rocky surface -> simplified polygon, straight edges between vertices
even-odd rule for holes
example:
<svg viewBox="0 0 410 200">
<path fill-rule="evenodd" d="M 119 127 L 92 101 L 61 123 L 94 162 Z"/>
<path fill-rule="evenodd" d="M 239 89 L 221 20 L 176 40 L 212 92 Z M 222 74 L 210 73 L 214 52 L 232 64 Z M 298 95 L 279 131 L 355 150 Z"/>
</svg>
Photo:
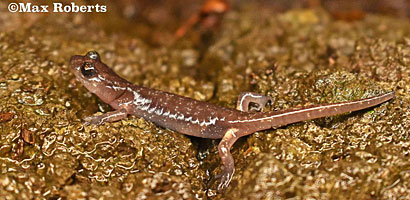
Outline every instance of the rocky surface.
<svg viewBox="0 0 410 200">
<path fill-rule="evenodd" d="M 183 20 L 172 16 L 170 12 L 163 12 L 168 5 L 161 7 L 148 19 L 161 21 L 153 25 L 141 20 L 132 20 L 121 15 L 121 6 L 109 5 L 107 14 L 23 14 L 6 12 L 8 3 L 1 1 L 0 6 L 0 123 L 0 199 L 99 199 L 268 199 L 279 198 L 308 199 L 391 199 L 410 198 L 410 164 L 409 160 L 410 134 L 410 25 L 409 19 L 370 14 L 356 22 L 336 21 L 327 11 L 318 8 L 306 9 L 293 9 L 279 14 L 256 3 L 235 6 L 225 17 L 220 27 L 204 42 L 200 32 L 193 30 L 181 40 L 173 41 L 172 33 Z M 397 93 L 395 99 L 374 108 L 348 114 L 292 124 L 281 128 L 263 131 L 240 139 L 231 149 L 236 163 L 236 172 L 230 185 L 224 195 L 216 192 L 218 181 L 214 177 L 221 172 L 216 148 L 218 141 L 190 137 L 159 127 L 142 119 L 130 116 L 125 120 L 100 126 L 82 126 L 82 119 L 97 112 L 108 112 L 110 108 L 85 89 L 69 71 L 68 61 L 72 55 L 85 53 L 90 50 L 97 50 L 104 61 L 120 75 L 134 83 L 233 108 L 238 94 L 243 91 L 251 91 L 272 96 L 275 101 L 263 111 L 308 105 L 361 99 L 393 90 Z"/>
</svg>

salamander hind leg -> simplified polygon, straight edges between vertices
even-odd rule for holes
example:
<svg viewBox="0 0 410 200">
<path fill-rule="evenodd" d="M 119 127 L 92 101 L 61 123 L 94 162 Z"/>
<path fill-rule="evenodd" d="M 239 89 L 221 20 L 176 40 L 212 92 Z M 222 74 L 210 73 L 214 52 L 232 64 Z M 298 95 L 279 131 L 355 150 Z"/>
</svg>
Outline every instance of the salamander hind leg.
<svg viewBox="0 0 410 200">
<path fill-rule="evenodd" d="M 110 112 L 108 112 L 98 116 L 93 116 L 87 117 L 83 120 L 86 121 L 82 124 L 87 125 L 93 124 L 96 125 L 100 125 L 105 123 L 106 122 L 111 122 L 118 121 L 126 117 L 127 117 L 127 113 L 125 109 L 119 109 L 121 110 L 117 110 Z"/>
<path fill-rule="evenodd" d="M 222 178 L 221 179 L 220 183 L 218 186 L 218 191 L 221 192 L 225 190 L 229 184 L 231 180 L 235 170 L 234 161 L 232 156 L 230 152 L 230 150 L 232 146 L 237 140 L 240 136 L 238 135 L 238 131 L 240 131 L 236 128 L 231 128 L 226 131 L 226 132 L 224 136 L 218 146 L 218 150 L 222 165 L 222 173 L 218 177 Z"/>
<path fill-rule="evenodd" d="M 257 109 L 260 110 L 270 101 L 271 102 L 273 101 L 272 97 L 266 96 L 259 94 L 251 92 L 243 92 L 238 98 L 237 105 L 236 109 L 244 112 L 248 112 L 249 110 L 250 103 L 254 103 L 257 104 Z"/>
</svg>

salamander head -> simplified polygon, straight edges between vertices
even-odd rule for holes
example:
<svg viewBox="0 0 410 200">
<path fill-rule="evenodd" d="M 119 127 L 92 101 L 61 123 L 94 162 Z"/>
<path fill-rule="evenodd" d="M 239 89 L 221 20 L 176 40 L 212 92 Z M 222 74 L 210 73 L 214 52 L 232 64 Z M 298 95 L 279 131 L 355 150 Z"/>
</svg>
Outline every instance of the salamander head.
<svg viewBox="0 0 410 200">
<path fill-rule="evenodd" d="M 95 94 L 101 98 L 104 102 L 109 103 L 118 98 L 126 89 L 128 82 L 120 77 L 106 65 L 102 62 L 101 62 L 99 54 L 95 51 L 89 51 L 85 56 L 77 55 L 71 57 L 70 62 L 70 68 L 72 72 L 81 83 L 91 92 Z"/>
</svg>

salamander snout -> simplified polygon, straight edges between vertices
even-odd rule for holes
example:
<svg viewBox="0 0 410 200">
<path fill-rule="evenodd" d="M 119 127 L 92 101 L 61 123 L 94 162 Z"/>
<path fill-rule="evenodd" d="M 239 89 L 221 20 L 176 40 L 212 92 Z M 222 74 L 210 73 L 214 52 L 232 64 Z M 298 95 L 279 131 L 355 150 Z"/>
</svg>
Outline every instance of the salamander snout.
<svg viewBox="0 0 410 200">
<path fill-rule="evenodd" d="M 83 58 L 84 57 L 79 55 L 75 55 L 71 57 L 70 62 L 71 67 L 75 66 L 74 65 L 79 63 L 82 62 Z"/>
<path fill-rule="evenodd" d="M 95 94 L 101 98 L 105 102 L 111 102 L 119 96 L 124 93 L 125 89 L 129 83 L 120 77 L 112 70 L 105 64 L 100 60 L 99 54 L 95 51 L 91 51 L 84 55 L 75 55 L 71 57 L 70 62 L 70 68 L 72 72 L 76 77 L 78 81 L 82 83 L 89 91 Z"/>
</svg>

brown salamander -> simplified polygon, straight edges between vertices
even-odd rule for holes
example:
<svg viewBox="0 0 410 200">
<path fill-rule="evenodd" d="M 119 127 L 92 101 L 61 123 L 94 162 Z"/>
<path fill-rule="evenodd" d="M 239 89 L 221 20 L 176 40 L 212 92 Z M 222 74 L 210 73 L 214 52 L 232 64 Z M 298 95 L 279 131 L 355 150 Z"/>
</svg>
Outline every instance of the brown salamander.
<svg viewBox="0 0 410 200">
<path fill-rule="evenodd" d="M 337 103 L 296 108 L 279 111 L 263 112 L 248 112 L 249 104 L 254 103 L 261 108 L 271 99 L 270 97 L 248 92 L 239 96 L 236 110 L 223 107 L 206 102 L 199 101 L 174 94 L 134 85 L 119 76 L 100 60 L 98 53 L 94 51 L 90 51 L 84 56 L 77 55 L 72 57 L 70 61 L 72 71 L 80 82 L 91 92 L 116 110 L 97 116 L 85 117 L 85 124 L 94 124 L 98 125 L 123 119 L 129 114 L 141 117 L 158 125 L 184 134 L 203 138 L 222 139 L 218 146 L 219 155 L 222 163 L 221 181 L 217 190 L 224 190 L 228 185 L 234 172 L 234 161 L 230 152 L 232 146 L 238 138 L 262 130 L 280 127 L 292 123 L 364 109 L 380 104 L 393 98 L 394 91 L 377 96 L 355 101 Z"/>
</svg>

